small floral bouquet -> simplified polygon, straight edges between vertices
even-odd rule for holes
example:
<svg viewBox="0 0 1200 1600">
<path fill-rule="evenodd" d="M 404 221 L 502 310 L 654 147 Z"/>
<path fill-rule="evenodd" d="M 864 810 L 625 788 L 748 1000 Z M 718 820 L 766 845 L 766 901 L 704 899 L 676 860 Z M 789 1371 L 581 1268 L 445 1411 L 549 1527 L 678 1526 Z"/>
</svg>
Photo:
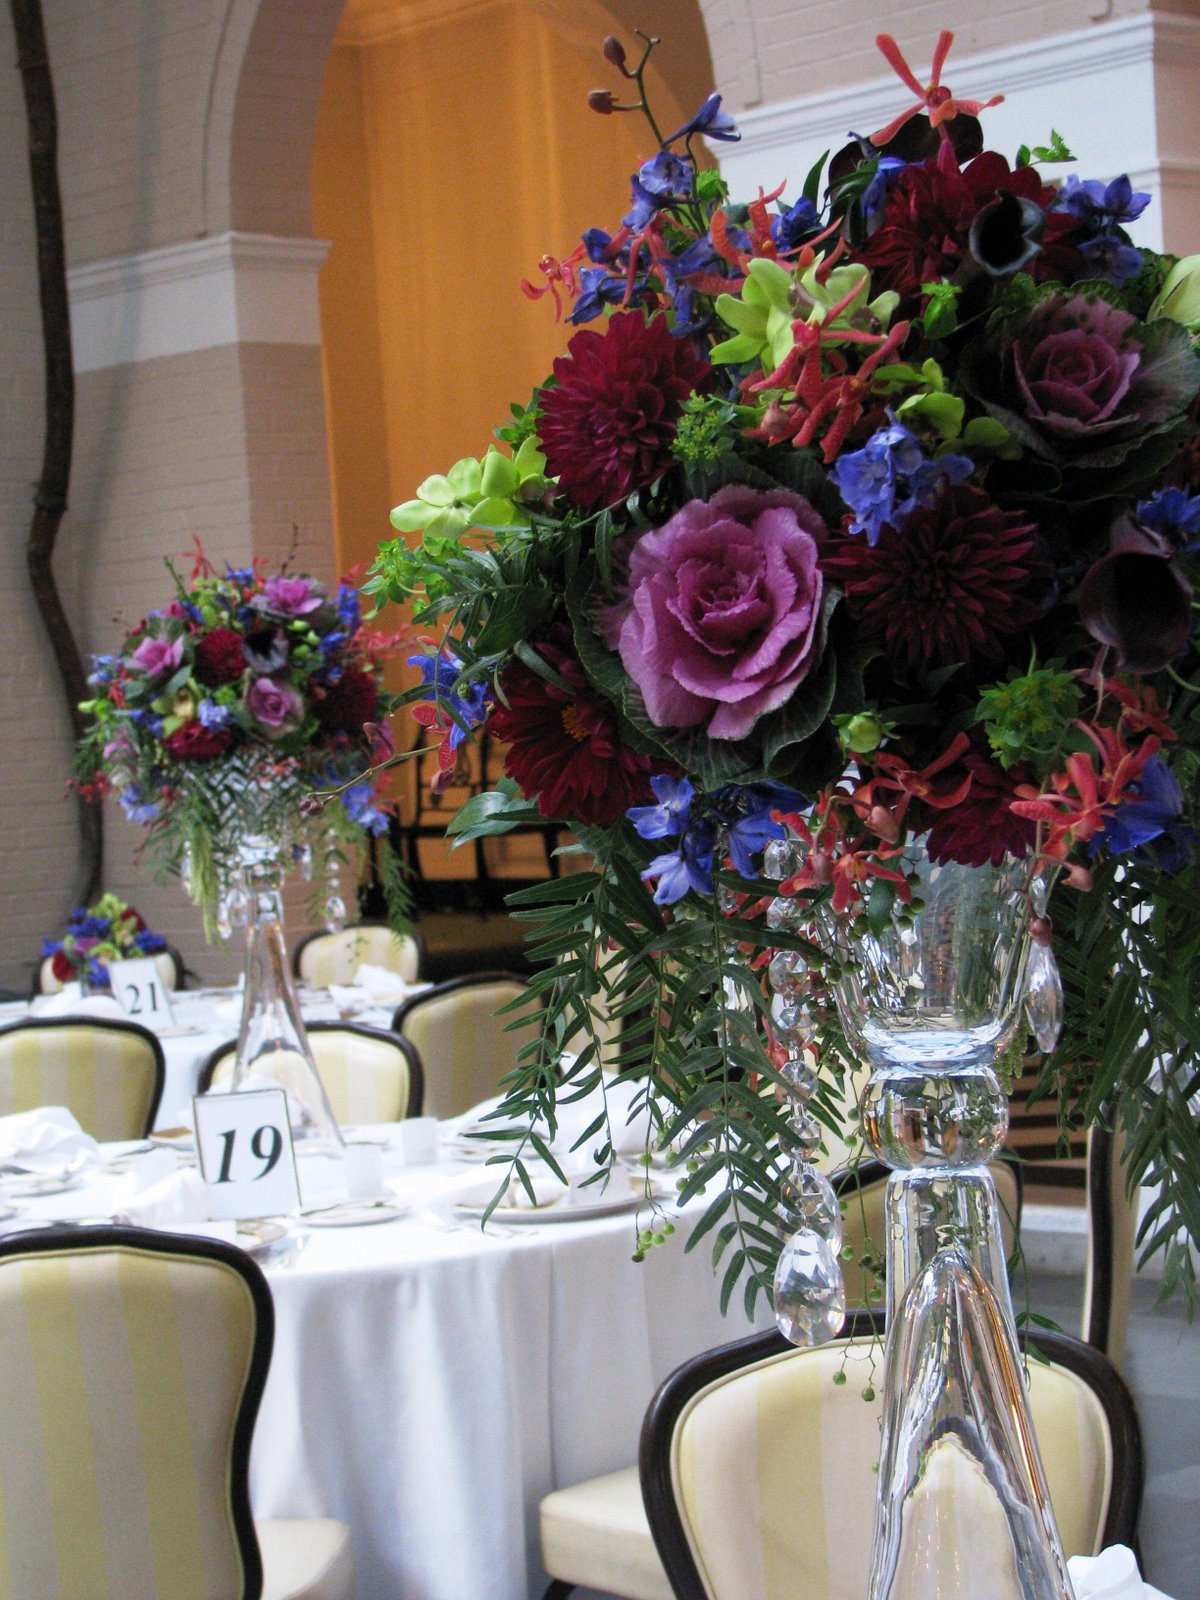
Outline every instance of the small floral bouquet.
<svg viewBox="0 0 1200 1600">
<path fill-rule="evenodd" d="M 1130 1178 L 1162 1184 L 1146 1243 L 1167 1250 L 1168 1283 L 1193 1284 L 1186 1234 L 1200 1243 L 1200 1138 L 1194 1106 L 1200 1075 L 1200 894 L 1195 861 L 1200 679 L 1193 586 L 1200 563 L 1200 256 L 1180 260 L 1133 246 L 1126 230 L 1150 201 L 1127 181 L 1052 175 L 1071 156 L 1059 135 L 1006 156 L 984 148 L 979 102 L 957 99 L 940 79 L 952 35 L 943 33 L 925 86 L 886 34 L 877 42 L 915 101 L 816 166 L 800 187 L 735 201 L 695 144 L 739 137 L 718 96 L 663 139 L 645 100 L 647 41 L 636 65 L 613 37 L 603 51 L 629 93 L 593 92 L 596 113 L 645 112 L 657 147 L 633 177 L 630 208 L 612 229 L 590 228 L 566 257 L 543 257 L 538 287 L 577 330 L 528 405 L 516 405 L 488 453 L 428 479 L 391 517 L 402 537 L 383 547 L 365 589 L 412 606 L 431 641 L 412 700 L 442 738 L 445 763 L 483 725 L 506 747 L 504 780 L 468 802 L 450 826 L 460 840 L 546 819 L 572 828 L 589 869 L 512 897 L 518 915 L 537 920 L 549 1030 L 511 1090 L 509 1106 L 553 1120 L 556 1049 L 587 1034 L 597 999 L 625 1025 L 622 1068 L 648 1076 L 662 1125 L 692 1159 L 685 1197 L 719 1177 L 709 1224 L 727 1281 L 769 1282 L 778 1245 L 779 1142 L 788 1132 L 775 1098 L 770 950 L 813 964 L 817 905 L 877 931 L 904 917 L 913 892 L 903 853 L 918 839 L 935 862 L 1027 861 L 1054 890 L 1054 936 L 1068 991 L 1067 1026 L 1042 1075 L 1068 1116 L 1118 1116 L 1130 1138 Z M 844 1047 L 828 1008 L 815 1035 L 823 1082 L 835 1087 Z M 564 1092 L 584 1093 L 599 1080 L 598 1043 L 582 1049 Z M 1032 933 L 1046 947 L 1052 923 L 1040 904 Z"/>
<path fill-rule="evenodd" d="M 79 754 L 80 783 L 114 795 L 129 818 L 148 827 L 150 841 L 168 867 L 183 873 L 207 917 L 214 920 L 237 872 L 236 848 L 246 834 L 266 835 L 287 851 L 308 849 L 305 798 L 316 787 L 332 788 L 339 799 L 321 815 L 322 838 L 329 849 L 388 829 L 388 807 L 378 799 L 371 769 L 391 698 L 381 688 L 382 664 L 391 639 L 362 629 L 357 589 L 345 581 L 331 595 L 322 583 L 302 574 L 265 575 L 258 566 L 217 571 L 198 545 L 190 583 L 173 571 L 176 595 L 163 609 L 150 613 L 113 655 L 95 657 L 90 681 L 97 695 L 83 707 L 95 720 Z"/>
<path fill-rule="evenodd" d="M 43 940 L 42 958 L 52 958 L 52 976 L 61 984 L 80 980 L 93 990 L 110 988 L 107 962 L 152 955 L 166 949 L 166 939 L 148 928 L 140 914 L 113 894 L 104 894 L 92 907 L 77 909 L 70 914 L 66 933 L 58 940 L 47 937 Z"/>
</svg>

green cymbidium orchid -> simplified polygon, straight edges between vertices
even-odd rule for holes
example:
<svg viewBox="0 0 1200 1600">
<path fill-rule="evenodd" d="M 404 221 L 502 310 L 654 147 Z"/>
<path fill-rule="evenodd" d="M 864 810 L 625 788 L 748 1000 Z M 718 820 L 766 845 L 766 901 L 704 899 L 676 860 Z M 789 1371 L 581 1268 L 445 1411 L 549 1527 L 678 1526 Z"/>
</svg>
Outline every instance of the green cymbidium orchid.
<svg viewBox="0 0 1200 1600">
<path fill-rule="evenodd" d="M 821 282 L 815 265 L 798 274 L 790 273 L 773 259 L 757 258 L 750 261 L 740 297 L 726 294 L 717 297 L 716 310 L 725 322 L 737 330 L 736 336 L 715 346 L 710 355 L 713 362 L 742 364 L 758 358 L 767 374 L 777 369 L 794 346 L 793 324 L 797 319 L 823 324 L 833 307 L 858 285 L 859 291 L 848 305 L 834 317 L 830 328 L 886 329 L 898 303 L 898 296 L 889 290 L 869 302 L 870 273 L 863 265 L 836 266 Z"/>
<path fill-rule="evenodd" d="M 415 498 L 398 506 L 390 513 L 391 524 L 400 532 L 424 531 L 427 536 L 460 537 L 472 526 L 506 529 L 530 527 L 531 518 L 525 507 L 539 500 L 546 492 L 545 457 L 532 437 L 526 439 L 511 459 L 492 445 L 481 460 L 462 458 L 445 473 L 429 476 L 419 487 Z"/>
</svg>

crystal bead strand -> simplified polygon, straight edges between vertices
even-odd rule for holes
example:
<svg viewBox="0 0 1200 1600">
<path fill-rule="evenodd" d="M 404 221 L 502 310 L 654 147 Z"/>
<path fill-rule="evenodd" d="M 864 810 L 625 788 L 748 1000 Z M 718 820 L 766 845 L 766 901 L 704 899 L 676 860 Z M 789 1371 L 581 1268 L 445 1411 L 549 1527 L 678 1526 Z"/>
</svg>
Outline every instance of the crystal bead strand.
<svg viewBox="0 0 1200 1600">
<path fill-rule="evenodd" d="M 326 930 L 331 933 L 340 932 L 345 926 L 347 911 L 340 890 L 340 859 L 334 842 L 332 838 L 327 840 L 325 855 L 325 872 L 327 895 L 323 908 L 323 919 Z"/>
<path fill-rule="evenodd" d="M 1024 1005 L 1027 1019 L 1040 1049 L 1046 1053 L 1052 1052 L 1057 1044 L 1063 1026 L 1064 994 L 1061 976 L 1051 943 L 1053 930 L 1047 911 L 1051 883 L 1045 876 L 1036 877 L 1030 887 L 1030 902 L 1033 915 L 1030 924 L 1031 942 L 1027 960 Z"/>
<path fill-rule="evenodd" d="M 815 1030 L 807 962 L 799 952 L 777 949 L 768 965 L 768 981 L 774 993 L 771 1005 L 772 1031 L 786 1053 L 779 1069 L 790 1099 L 787 1142 L 790 1165 L 781 1185 L 781 1219 L 787 1232 L 775 1274 L 773 1299 L 776 1322 L 784 1336 L 798 1346 L 818 1345 L 836 1336 L 844 1325 L 846 1300 L 839 1255 L 842 1239 L 840 1207 L 831 1184 L 813 1163 L 821 1141 L 821 1125 L 809 1108 L 817 1082 L 816 1056 L 812 1046 Z M 764 875 L 778 881 L 790 876 L 801 866 L 798 848 L 792 841 L 780 840 L 769 843 L 764 856 Z M 803 907 L 793 899 L 776 896 L 767 908 L 767 925 L 774 930 L 797 929 L 803 920 Z"/>
</svg>

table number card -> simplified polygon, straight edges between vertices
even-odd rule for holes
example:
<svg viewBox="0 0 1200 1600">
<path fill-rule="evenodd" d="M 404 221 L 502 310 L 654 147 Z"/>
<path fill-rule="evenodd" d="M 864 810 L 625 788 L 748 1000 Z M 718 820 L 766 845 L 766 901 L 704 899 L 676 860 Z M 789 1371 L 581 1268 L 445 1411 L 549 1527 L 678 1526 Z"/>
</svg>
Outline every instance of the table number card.
<svg viewBox="0 0 1200 1600">
<path fill-rule="evenodd" d="M 174 1017 L 168 991 L 157 963 L 153 958 L 146 957 L 107 962 L 113 994 L 130 1019 L 154 1030 L 174 1027 Z"/>
<path fill-rule="evenodd" d="M 271 1089 L 199 1096 L 193 1099 L 197 1146 L 202 1174 L 210 1197 L 210 1214 L 215 1219 L 257 1218 L 285 1214 L 299 1207 L 299 1187 L 285 1091 Z"/>
</svg>

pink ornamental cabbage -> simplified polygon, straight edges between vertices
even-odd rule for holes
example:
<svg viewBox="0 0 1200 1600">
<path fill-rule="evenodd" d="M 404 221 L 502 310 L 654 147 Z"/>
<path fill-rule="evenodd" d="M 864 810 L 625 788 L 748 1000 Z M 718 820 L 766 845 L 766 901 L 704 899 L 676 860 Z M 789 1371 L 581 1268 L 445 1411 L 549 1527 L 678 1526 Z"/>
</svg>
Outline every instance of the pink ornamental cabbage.
<svg viewBox="0 0 1200 1600">
<path fill-rule="evenodd" d="M 319 608 L 324 598 L 323 588 L 306 577 L 280 577 L 268 579 L 264 587 L 262 608 L 278 616 L 289 617 L 307 616 Z"/>
<path fill-rule="evenodd" d="M 299 693 L 287 683 L 280 683 L 270 677 L 259 677 L 252 682 L 246 694 L 245 709 L 264 731 L 267 738 L 278 738 L 294 730 L 304 719 L 304 702 Z"/>
<path fill-rule="evenodd" d="M 183 650 L 182 636 L 171 641 L 147 636 L 132 653 L 132 660 L 150 678 L 165 676 L 175 671 L 181 663 Z"/>
<path fill-rule="evenodd" d="M 626 671 L 641 690 L 650 720 L 658 727 L 677 729 L 703 725 L 714 740 L 746 737 L 759 718 L 785 704 L 816 663 L 823 584 L 816 540 L 825 530 L 821 517 L 803 497 L 784 489 L 761 492 L 735 485 L 718 490 L 710 501 L 691 500 L 663 527 L 640 536 L 630 553 L 628 597 L 608 620 L 608 642 L 618 649 Z"/>
</svg>

